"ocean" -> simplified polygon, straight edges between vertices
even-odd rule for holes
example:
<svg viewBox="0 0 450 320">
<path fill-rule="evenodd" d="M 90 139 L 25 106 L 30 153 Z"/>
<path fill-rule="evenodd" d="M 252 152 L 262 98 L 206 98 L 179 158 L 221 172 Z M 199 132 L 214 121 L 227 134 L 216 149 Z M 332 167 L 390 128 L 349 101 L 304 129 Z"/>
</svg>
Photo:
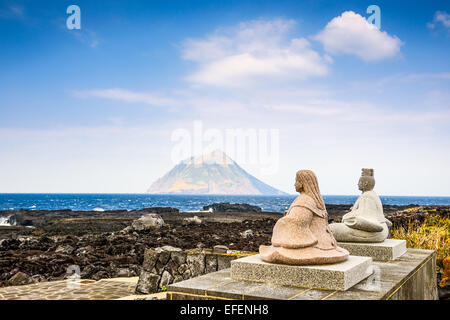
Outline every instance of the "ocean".
<svg viewBox="0 0 450 320">
<path fill-rule="evenodd" d="M 181 211 L 201 211 L 204 206 L 218 202 L 245 203 L 261 207 L 264 211 L 283 212 L 288 208 L 291 202 L 295 199 L 296 195 L 280 196 L 258 196 L 248 195 L 244 196 L 236 195 L 164 195 L 142 194 L 0 194 L 0 211 L 26 209 L 45 210 L 68 209 L 83 211 L 96 211 L 117 210 L 121 209 L 130 210 L 152 207 L 172 207 L 177 208 Z M 380 196 L 383 204 L 398 205 L 407 205 L 411 204 L 422 205 L 450 205 L 450 197 L 393 196 Z M 326 204 L 353 204 L 359 196 L 329 195 L 322 196 Z"/>
</svg>

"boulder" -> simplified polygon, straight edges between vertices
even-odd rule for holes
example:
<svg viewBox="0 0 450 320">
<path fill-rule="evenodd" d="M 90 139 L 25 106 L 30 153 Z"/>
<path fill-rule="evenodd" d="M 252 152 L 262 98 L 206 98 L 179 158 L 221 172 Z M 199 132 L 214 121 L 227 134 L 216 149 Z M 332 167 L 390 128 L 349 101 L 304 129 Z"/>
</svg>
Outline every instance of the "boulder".
<svg viewBox="0 0 450 320">
<path fill-rule="evenodd" d="M 222 254 L 223 253 L 227 253 L 228 249 L 228 247 L 223 245 L 215 245 L 213 248 L 213 252 L 216 253 Z"/>
<path fill-rule="evenodd" d="M 207 254 L 205 258 L 205 273 L 209 273 L 216 272 L 217 270 L 218 265 L 217 262 L 217 256 L 214 254 Z"/>
<path fill-rule="evenodd" d="M 162 286 L 166 286 L 166 287 L 173 282 L 173 277 L 166 269 L 162 274 L 159 286 L 160 289 L 164 287 Z"/>
<path fill-rule="evenodd" d="M 205 246 L 202 242 L 198 242 L 196 246 L 198 249 L 202 249 L 206 247 Z"/>
<path fill-rule="evenodd" d="M 186 253 L 180 250 L 179 252 L 171 252 L 171 258 L 175 263 L 175 264 L 180 266 L 184 264 L 186 261 Z"/>
<path fill-rule="evenodd" d="M 47 280 L 44 276 L 37 274 L 38 275 L 34 275 L 31 277 L 31 281 L 32 283 L 47 282 Z"/>
<path fill-rule="evenodd" d="M 218 255 L 217 258 L 217 270 L 219 271 L 225 269 L 230 268 L 231 264 L 231 261 L 237 259 L 237 256 L 231 255 Z"/>
<path fill-rule="evenodd" d="M 133 272 L 128 268 L 118 268 L 115 273 L 115 277 L 131 277 L 133 274 Z"/>
<path fill-rule="evenodd" d="M 157 229 L 161 228 L 164 224 L 164 221 L 161 216 L 155 213 L 151 213 L 153 214 L 147 214 L 142 216 L 138 219 L 133 221 L 133 222 L 131 226 L 134 231 L 141 231 L 148 230 Z"/>
<path fill-rule="evenodd" d="M 183 225 L 187 225 L 194 224 L 199 225 L 203 222 L 202 221 L 198 216 L 193 216 L 195 217 L 185 218 L 183 220 Z"/>
<path fill-rule="evenodd" d="M 24 285 L 29 283 L 32 282 L 31 278 L 26 274 L 20 271 L 18 272 L 8 280 L 8 284 L 11 286 L 15 286 Z"/>
<path fill-rule="evenodd" d="M 146 249 L 144 253 L 143 269 L 146 271 L 150 272 L 155 268 L 157 261 L 158 263 L 160 252 L 162 251 L 151 249 Z"/>
<path fill-rule="evenodd" d="M 91 264 L 92 265 L 87 265 L 81 272 L 81 278 L 84 279 L 92 279 L 93 276 L 99 271 L 99 267 L 96 266 Z"/>
<path fill-rule="evenodd" d="M 191 276 L 194 277 L 204 274 L 205 270 L 205 254 L 201 253 L 195 253 L 193 254 L 187 254 L 187 258 L 186 261 L 189 266 L 189 268 L 191 272 Z"/>
<path fill-rule="evenodd" d="M 71 253 L 75 250 L 72 246 L 68 245 L 61 245 L 56 248 L 55 253 L 63 254 L 68 255 L 73 254 Z"/>
<path fill-rule="evenodd" d="M 253 237 L 253 231 L 251 229 L 247 229 L 249 230 L 246 230 L 240 233 L 240 234 L 242 238 L 246 238 Z"/>
<path fill-rule="evenodd" d="M 166 245 L 160 248 L 163 249 L 165 251 L 172 252 L 170 253 L 175 252 L 181 252 L 182 250 L 181 248 L 177 248 L 172 246 Z"/>
<path fill-rule="evenodd" d="M 183 264 L 179 266 L 178 269 L 178 273 L 182 275 L 189 269 L 189 266 L 187 264 Z"/>
<path fill-rule="evenodd" d="M 174 276 L 178 274 L 178 269 L 179 265 L 178 265 L 173 261 L 175 260 L 171 260 L 166 264 L 165 269 L 166 270 L 168 271 Z"/>
<path fill-rule="evenodd" d="M 187 269 L 182 275 L 183 279 L 186 280 L 191 278 L 192 274 L 191 270 L 189 269 Z"/>
<path fill-rule="evenodd" d="M 167 262 L 168 262 L 170 258 L 170 253 L 171 255 L 170 251 L 168 251 L 162 250 L 159 256 L 158 261 L 163 265 L 167 264 Z"/>
<path fill-rule="evenodd" d="M 135 291 L 138 294 L 145 294 L 156 293 L 158 290 L 159 281 L 161 277 L 148 271 L 142 270 L 140 274 L 138 282 Z"/>
</svg>

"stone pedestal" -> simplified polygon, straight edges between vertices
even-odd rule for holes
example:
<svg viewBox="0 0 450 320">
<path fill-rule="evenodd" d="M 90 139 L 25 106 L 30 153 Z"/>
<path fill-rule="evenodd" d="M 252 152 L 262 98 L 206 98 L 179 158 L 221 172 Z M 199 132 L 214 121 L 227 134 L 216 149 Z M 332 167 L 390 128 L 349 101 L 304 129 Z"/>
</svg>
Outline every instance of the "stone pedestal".
<svg viewBox="0 0 450 320">
<path fill-rule="evenodd" d="M 380 243 L 365 243 L 343 242 L 338 242 L 338 246 L 339 246 L 349 251 L 350 254 L 356 256 L 364 256 L 371 257 L 375 261 L 390 261 L 398 259 L 401 256 L 407 251 L 406 244 L 406 240 L 388 239 Z"/>
<path fill-rule="evenodd" d="M 231 268 L 226 269 L 169 285 L 167 295 L 167 300 L 207 300 L 224 299 L 251 300 L 260 299 L 283 300 L 437 300 L 435 252 L 430 250 L 408 249 L 406 253 L 394 261 L 385 262 L 377 261 L 373 262 L 374 273 L 366 279 L 345 291 L 317 289 L 251 281 L 235 280 L 231 279 Z"/>
<path fill-rule="evenodd" d="M 372 266 L 372 259 L 368 257 L 349 256 L 348 260 L 339 263 L 319 265 L 299 266 L 269 263 L 262 261 L 259 255 L 255 255 L 235 260 L 231 262 L 231 276 L 233 280 L 242 280 L 293 286 L 320 289 L 345 291 L 371 275 L 373 271 Z"/>
</svg>

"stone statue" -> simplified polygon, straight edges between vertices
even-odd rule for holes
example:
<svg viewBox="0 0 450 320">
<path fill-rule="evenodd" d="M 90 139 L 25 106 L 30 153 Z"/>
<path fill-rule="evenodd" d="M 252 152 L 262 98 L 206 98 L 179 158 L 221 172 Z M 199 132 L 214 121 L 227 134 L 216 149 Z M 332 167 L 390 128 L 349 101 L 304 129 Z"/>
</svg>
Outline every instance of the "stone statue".
<svg viewBox="0 0 450 320">
<path fill-rule="evenodd" d="M 389 231 L 388 227 L 393 224 L 385 218 L 381 201 L 379 197 L 373 190 L 375 184 L 374 173 L 374 169 L 362 169 L 362 173 L 358 185 L 359 189 L 362 193 L 348 213 L 343 216 L 342 223 L 334 223 L 329 225 L 337 241 L 348 242 L 365 242 L 367 243 L 382 242 L 388 237 Z"/>
<path fill-rule="evenodd" d="M 342 248 L 338 247 L 331 231 L 328 226 L 328 216 L 323 199 L 320 193 L 316 176 L 312 171 L 306 170 L 301 170 L 297 172 L 295 186 L 297 192 L 301 193 L 293 202 L 284 217 L 280 218 L 274 226 L 272 237 L 272 246 L 260 246 L 259 250 L 261 259 L 265 262 L 295 265 L 302 265 L 334 263 L 344 261 L 348 258 L 349 252 Z"/>
</svg>

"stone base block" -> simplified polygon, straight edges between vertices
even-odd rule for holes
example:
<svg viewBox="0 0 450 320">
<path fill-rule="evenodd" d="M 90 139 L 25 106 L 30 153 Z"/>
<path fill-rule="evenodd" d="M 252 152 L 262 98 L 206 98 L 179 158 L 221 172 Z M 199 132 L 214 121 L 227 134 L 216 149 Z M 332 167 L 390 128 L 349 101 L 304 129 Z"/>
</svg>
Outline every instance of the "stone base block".
<svg viewBox="0 0 450 320">
<path fill-rule="evenodd" d="M 349 251 L 350 254 L 356 256 L 364 256 L 371 257 L 375 261 L 390 261 L 398 259 L 401 256 L 407 251 L 406 244 L 406 240 L 387 239 L 383 242 L 379 243 L 364 243 L 342 242 L 338 242 L 338 246 L 339 246 Z"/>
<path fill-rule="evenodd" d="M 237 280 L 231 280 L 231 268 L 168 285 L 167 300 L 226 300 L 230 299 L 247 300 L 264 299 L 287 300 L 437 300 L 436 279 L 436 257 L 434 251 L 417 249 L 407 249 L 406 253 L 396 260 L 386 262 L 378 261 L 373 262 L 374 273 L 367 278 L 346 291 L 328 290 L 309 288 L 251 281 Z"/>
<path fill-rule="evenodd" d="M 253 255 L 247 257 L 235 260 L 231 262 L 231 276 L 233 280 L 240 280 L 271 283 L 283 285 L 320 289 L 345 291 L 371 275 L 373 271 L 372 264 L 372 258 L 368 257 L 349 256 L 348 260 L 340 263 L 321 265 L 298 266 L 268 263 L 261 260 L 260 255 Z"/>
</svg>

